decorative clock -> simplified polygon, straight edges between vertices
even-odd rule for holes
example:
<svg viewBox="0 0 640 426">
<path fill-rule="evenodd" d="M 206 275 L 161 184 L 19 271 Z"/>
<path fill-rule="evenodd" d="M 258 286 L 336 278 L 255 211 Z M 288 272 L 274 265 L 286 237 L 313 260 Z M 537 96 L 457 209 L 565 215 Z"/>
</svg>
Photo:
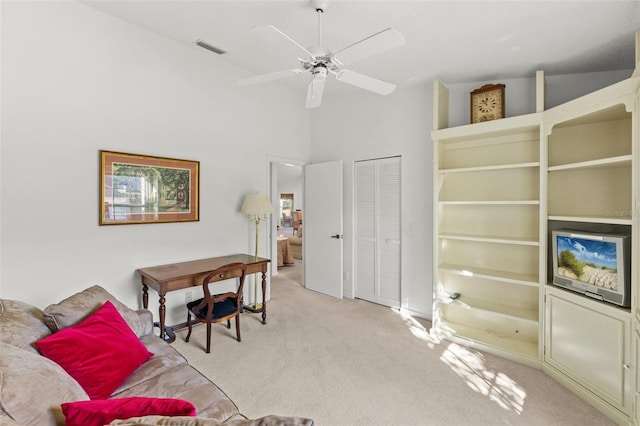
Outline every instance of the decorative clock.
<svg viewBox="0 0 640 426">
<path fill-rule="evenodd" d="M 505 101 L 504 96 L 505 88 L 505 84 L 487 84 L 471 92 L 470 113 L 471 123 L 475 123 L 493 120 L 505 117 Z"/>
</svg>

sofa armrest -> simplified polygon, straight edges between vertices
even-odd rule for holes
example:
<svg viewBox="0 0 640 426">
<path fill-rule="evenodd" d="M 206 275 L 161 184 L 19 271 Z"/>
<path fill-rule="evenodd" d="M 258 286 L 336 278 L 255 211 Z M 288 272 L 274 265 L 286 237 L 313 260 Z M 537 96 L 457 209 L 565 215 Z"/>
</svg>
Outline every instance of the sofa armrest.
<svg viewBox="0 0 640 426">
<path fill-rule="evenodd" d="M 143 327 L 142 332 L 142 336 L 151 335 L 153 332 L 153 315 L 151 311 L 147 309 L 139 309 L 135 311 L 138 315 L 141 323 Z"/>
<path fill-rule="evenodd" d="M 313 420 L 299 417 L 292 417 L 271 415 L 256 419 L 246 419 L 240 416 L 236 418 L 229 419 L 223 422 L 213 419 L 201 417 L 188 417 L 180 416 L 172 417 L 152 415 L 121 420 L 114 420 L 108 426 L 314 426 Z"/>
<path fill-rule="evenodd" d="M 2 410 L 0 408 L 0 425 L 5 426 L 24 426 L 23 424 L 18 422 L 13 419 L 6 413 Z"/>
<path fill-rule="evenodd" d="M 286 416 L 272 415 L 268 415 L 257 419 L 231 419 L 224 422 L 224 426 L 314 426 L 314 420 L 307 418 Z"/>
</svg>

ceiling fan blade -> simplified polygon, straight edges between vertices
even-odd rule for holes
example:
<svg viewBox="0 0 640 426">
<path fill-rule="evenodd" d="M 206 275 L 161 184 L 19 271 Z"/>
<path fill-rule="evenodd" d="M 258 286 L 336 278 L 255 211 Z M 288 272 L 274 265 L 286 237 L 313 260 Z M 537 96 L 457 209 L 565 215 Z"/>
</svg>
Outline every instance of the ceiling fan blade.
<svg viewBox="0 0 640 426">
<path fill-rule="evenodd" d="M 307 90 L 306 104 L 305 105 L 307 109 L 319 107 L 321 104 L 324 88 L 326 81 L 326 77 L 327 73 L 326 69 L 322 68 L 321 70 L 314 70 L 314 77 L 310 83 Z"/>
<path fill-rule="evenodd" d="M 395 91 L 396 85 L 368 76 L 349 70 L 341 70 L 336 75 L 336 79 L 342 82 L 382 95 L 387 95 Z"/>
<path fill-rule="evenodd" d="M 282 46 L 281 40 L 285 39 L 288 40 L 291 44 L 295 45 L 298 49 L 303 51 L 309 58 L 314 58 L 314 55 L 305 48 L 283 32 L 278 29 L 272 25 L 261 25 L 261 26 L 252 27 L 251 31 L 257 34 L 264 39 L 268 41 L 272 44 L 276 46 Z"/>
<path fill-rule="evenodd" d="M 343 66 L 384 52 L 402 46 L 405 42 L 404 35 L 398 31 L 391 28 L 386 29 L 350 45 L 334 53 L 334 58 L 338 60 Z"/>
<path fill-rule="evenodd" d="M 257 76 L 244 79 L 238 81 L 237 83 L 240 85 L 249 85 L 263 82 L 276 80 L 307 72 L 306 70 L 296 69 L 292 69 Z"/>
</svg>

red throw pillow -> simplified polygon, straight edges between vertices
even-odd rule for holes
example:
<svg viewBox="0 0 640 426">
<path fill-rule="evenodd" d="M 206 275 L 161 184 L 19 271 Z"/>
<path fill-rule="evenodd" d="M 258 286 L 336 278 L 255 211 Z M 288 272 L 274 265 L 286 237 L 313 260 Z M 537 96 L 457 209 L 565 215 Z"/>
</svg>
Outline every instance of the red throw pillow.
<svg viewBox="0 0 640 426">
<path fill-rule="evenodd" d="M 127 398 L 116 398 L 108 400 L 83 401 L 64 403 L 60 406 L 66 418 L 66 426 L 103 426 L 117 419 L 125 419 L 150 415 L 175 416 L 196 416 L 196 409 L 192 403 L 185 400 L 166 398 L 131 397 Z"/>
<path fill-rule="evenodd" d="M 91 399 L 105 399 L 141 365 L 153 355 L 140 341 L 112 303 L 108 300 L 104 305 L 81 323 L 64 329 L 36 342 L 36 346 L 44 356 L 57 363 L 82 386 Z"/>
</svg>

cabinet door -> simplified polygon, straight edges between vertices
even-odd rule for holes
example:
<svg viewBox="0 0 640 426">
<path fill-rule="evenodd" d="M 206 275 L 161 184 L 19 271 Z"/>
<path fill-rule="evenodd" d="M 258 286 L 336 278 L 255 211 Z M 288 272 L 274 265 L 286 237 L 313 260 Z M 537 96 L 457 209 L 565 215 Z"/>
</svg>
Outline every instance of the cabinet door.
<svg viewBox="0 0 640 426">
<path fill-rule="evenodd" d="M 557 294 L 547 294 L 546 317 L 545 361 L 552 365 L 596 395 L 623 411 L 629 413 L 631 405 L 631 374 L 629 365 L 630 349 L 630 316 L 626 313 L 599 303 L 590 301 L 559 290 Z"/>
<path fill-rule="evenodd" d="M 640 391 L 639 393 L 640 385 L 640 369 L 636 367 L 639 365 L 640 359 L 640 333 L 638 329 L 636 329 L 634 333 L 635 347 L 635 362 L 636 370 L 635 379 L 636 383 L 635 394 L 635 407 L 634 405 L 635 413 L 635 421 L 637 425 L 640 425 Z M 637 322 L 635 326 L 637 327 Z"/>
</svg>

